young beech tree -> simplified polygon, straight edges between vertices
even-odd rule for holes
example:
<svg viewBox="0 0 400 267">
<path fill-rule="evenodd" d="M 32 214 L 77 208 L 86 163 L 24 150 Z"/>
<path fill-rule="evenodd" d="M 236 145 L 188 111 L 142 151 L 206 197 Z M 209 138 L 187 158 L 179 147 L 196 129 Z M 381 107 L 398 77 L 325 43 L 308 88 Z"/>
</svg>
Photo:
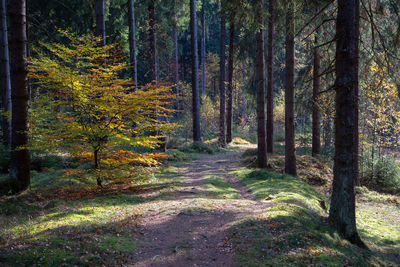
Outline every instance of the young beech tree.
<svg viewBox="0 0 400 267">
<path fill-rule="evenodd" d="M 110 45 L 98 47 L 99 38 L 90 36 L 77 37 L 72 34 L 64 32 L 65 36 L 70 40 L 71 46 L 60 44 L 42 44 L 46 51 L 38 52 L 38 57 L 32 60 L 30 66 L 30 77 L 35 80 L 43 92 L 35 102 L 32 117 L 32 124 L 34 128 L 32 136 L 35 144 L 40 147 L 66 150 L 73 155 L 87 160 L 92 159 L 96 170 L 102 165 L 111 166 L 122 163 L 127 164 L 157 164 L 157 158 L 162 154 L 139 154 L 131 152 L 127 148 L 136 146 L 155 148 L 159 139 L 155 136 L 149 136 L 145 133 L 158 131 L 167 132 L 173 129 L 175 125 L 156 121 L 155 115 L 166 117 L 170 111 L 167 107 L 169 99 L 173 97 L 170 93 L 170 88 L 160 83 L 156 88 L 153 84 L 134 90 L 135 86 L 132 81 L 119 78 L 119 73 L 128 68 L 119 55 L 114 46 Z M 135 127 L 131 127 L 134 121 Z"/>
</svg>

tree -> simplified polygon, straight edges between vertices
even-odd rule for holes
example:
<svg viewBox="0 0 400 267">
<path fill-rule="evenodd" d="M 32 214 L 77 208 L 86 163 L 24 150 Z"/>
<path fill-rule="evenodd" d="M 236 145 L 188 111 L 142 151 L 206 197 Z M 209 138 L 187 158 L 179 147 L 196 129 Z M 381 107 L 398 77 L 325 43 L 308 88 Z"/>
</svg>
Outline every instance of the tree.
<svg viewBox="0 0 400 267">
<path fill-rule="evenodd" d="M 220 30 L 221 28 L 220 37 L 220 77 L 219 81 L 220 97 L 220 108 L 219 131 L 219 143 L 222 147 L 226 147 L 225 124 L 225 103 L 226 99 L 225 92 L 225 65 L 226 61 L 225 50 L 225 40 L 226 30 L 225 26 L 226 22 L 224 6 L 224 0 L 220 0 L 221 6 L 221 13 Z"/>
<path fill-rule="evenodd" d="M 190 0 L 190 10 L 191 28 L 190 26 L 191 32 L 191 45 L 192 67 L 192 96 L 193 100 L 192 104 L 193 120 L 193 139 L 196 143 L 196 141 L 201 141 L 200 116 L 200 103 L 198 75 L 198 57 L 197 34 L 197 29 L 196 6 L 196 0 Z"/>
<path fill-rule="evenodd" d="M 105 20 L 105 15 L 104 0 L 96 0 L 96 33 L 101 39 L 100 43 L 98 43 L 102 46 L 105 46 L 106 42 Z"/>
<path fill-rule="evenodd" d="M 174 23 L 173 27 L 174 55 L 174 79 L 175 87 L 176 101 L 176 109 L 179 110 L 180 106 L 179 104 L 180 100 L 178 84 L 179 80 L 179 52 L 178 41 L 178 37 L 177 22 L 178 24 L 177 17 L 177 13 L 176 15 L 177 9 L 176 4 L 176 0 L 174 2 Z"/>
<path fill-rule="evenodd" d="M 156 20 L 155 13 L 155 0 L 151 0 L 149 1 L 148 10 L 148 15 L 149 25 L 148 29 L 149 51 L 149 65 L 150 81 L 153 82 L 157 83 L 158 81 L 157 59 L 156 33 L 156 29 L 155 20 Z"/>
<path fill-rule="evenodd" d="M 355 1 L 339 0 L 336 24 L 336 80 L 335 84 L 336 96 L 335 140 L 334 177 L 329 218 L 342 236 L 351 242 L 364 247 L 365 246 L 359 237 L 356 226 L 355 209 L 354 176 L 354 151 L 355 147 L 354 143 L 348 140 L 354 140 L 354 128 L 359 126 L 355 124 L 355 102 L 354 95 L 355 85 L 354 80 L 357 79 L 355 73 L 355 69 L 357 65 L 357 31 L 355 23 Z"/>
<path fill-rule="evenodd" d="M 5 146 L 9 146 L 11 142 L 10 137 L 10 126 L 11 121 L 9 120 L 8 115 L 11 111 L 11 88 L 10 67 L 9 54 L 7 25 L 6 8 L 5 0 L 1 0 L 0 11 L 0 62 L 0 69 L 1 83 L 0 81 L 2 100 L 2 111 L 4 114 L 2 117 L 2 126 L 3 138 L 2 142 Z"/>
<path fill-rule="evenodd" d="M 273 93 L 273 64 L 274 52 L 273 48 L 274 38 L 274 27 L 275 5 L 275 0 L 269 0 L 269 6 L 268 29 L 268 45 L 267 68 L 268 77 L 267 88 L 267 126 L 266 124 L 267 130 L 267 149 L 268 153 L 273 153 L 274 124 L 273 117 L 273 103 L 274 105 L 273 98 L 274 98 Z"/>
<path fill-rule="evenodd" d="M 235 16 L 234 12 L 232 12 L 229 19 L 229 47 L 228 70 L 228 90 L 227 94 L 228 98 L 227 101 L 227 108 L 226 121 L 227 127 L 226 138 L 226 142 L 228 143 L 232 142 L 232 130 L 233 108 L 233 80 L 234 60 L 234 56 L 235 22 Z"/>
<path fill-rule="evenodd" d="M 354 179 L 355 185 L 360 186 L 359 161 L 359 126 L 358 128 L 359 122 L 359 77 L 359 46 L 360 40 L 359 42 L 360 36 L 360 0 L 355 0 L 355 15 L 354 19 L 355 29 L 356 42 L 355 46 L 356 51 L 355 52 L 357 57 L 356 60 L 356 64 L 354 68 L 355 75 L 354 84 L 354 114 L 356 128 L 355 126 L 354 131 L 354 140 L 353 142 L 355 147 L 354 150 L 354 157 L 353 161 L 354 167 Z"/>
<path fill-rule="evenodd" d="M 263 16 L 261 12 L 263 9 L 263 0 L 257 0 L 255 7 L 256 9 L 256 20 L 258 28 L 256 35 L 256 76 L 257 98 L 257 135 L 258 139 L 257 154 L 257 164 L 259 168 L 267 168 L 267 156 L 266 135 L 265 112 L 265 88 L 264 71 L 265 73 L 264 64 L 264 34 L 263 27 L 264 23 Z"/>
<path fill-rule="evenodd" d="M 286 70 L 285 79 L 286 83 L 285 90 L 285 173 L 296 176 L 296 166 L 295 143 L 294 111 L 294 63 L 295 53 L 294 30 L 294 0 L 287 0 L 286 29 L 286 50 L 285 54 L 286 60 L 285 59 Z"/>
<path fill-rule="evenodd" d="M 312 156 L 317 158 L 320 154 L 321 141 L 320 140 L 320 109 L 319 105 L 320 105 L 319 101 L 320 81 L 320 58 L 319 49 L 317 46 L 314 50 L 314 55 L 313 78 L 313 102 L 312 125 Z M 316 47 L 319 41 L 316 33 L 314 43 Z"/>
<path fill-rule="evenodd" d="M 30 184 L 30 157 L 28 147 L 28 102 L 29 98 L 27 82 L 27 74 L 26 45 L 27 41 L 26 32 L 26 4 L 25 0 L 15 0 L 10 3 L 9 9 L 11 38 L 10 37 L 11 71 L 11 86 L 12 90 L 11 94 L 12 102 L 11 137 L 11 151 L 10 174 L 10 178 L 15 181 L 15 190 L 20 191 L 26 189 Z"/>
<path fill-rule="evenodd" d="M 202 72 L 201 81 L 201 95 L 204 95 L 205 93 L 205 71 L 206 51 L 206 31 L 205 12 L 205 8 L 206 0 L 204 0 L 202 1 L 201 20 L 201 27 L 202 31 L 201 38 L 201 74 Z"/>
<path fill-rule="evenodd" d="M 87 161 L 92 161 L 95 170 L 99 170 L 103 167 L 124 167 L 132 164 L 151 165 L 156 164 L 161 154 L 157 153 L 142 154 L 133 152 L 135 147 L 142 147 L 155 148 L 159 141 L 156 137 L 146 135 L 150 131 L 159 131 L 167 132 L 174 127 L 171 123 L 161 123 L 154 119 L 156 113 L 164 117 L 171 111 L 167 108 L 171 96 L 169 87 L 161 84 L 157 86 L 150 84 L 134 91 L 135 85 L 132 81 L 119 78 L 120 73 L 128 68 L 113 45 L 98 47 L 99 38 L 90 36 L 77 37 L 72 34 L 64 33 L 65 37 L 69 39 L 71 45 L 55 44 L 44 44 L 45 52 L 38 51 L 38 55 L 30 64 L 30 75 L 34 79 L 42 92 L 35 102 L 31 117 L 33 148 L 66 151 L 77 158 Z M 102 185 L 102 179 L 98 177 L 98 186 Z M 136 125 L 132 130 L 132 120 Z"/>
<path fill-rule="evenodd" d="M 136 52 L 137 54 L 136 43 L 136 32 L 135 17 L 134 0 L 128 0 L 128 5 L 129 25 L 129 42 L 131 73 L 131 77 L 137 87 L 138 80 L 137 77 L 137 59 Z"/>
</svg>

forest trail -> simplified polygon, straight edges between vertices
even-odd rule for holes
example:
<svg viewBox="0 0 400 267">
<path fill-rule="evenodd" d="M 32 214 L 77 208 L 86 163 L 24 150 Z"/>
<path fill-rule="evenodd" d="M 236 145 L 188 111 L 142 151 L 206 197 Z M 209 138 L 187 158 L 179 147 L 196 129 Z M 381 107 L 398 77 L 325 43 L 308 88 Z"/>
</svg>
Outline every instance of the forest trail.
<svg viewBox="0 0 400 267">
<path fill-rule="evenodd" d="M 145 214 L 138 225 L 142 237 L 137 240 L 138 246 L 133 257 L 134 261 L 130 266 L 233 266 L 233 260 L 234 252 L 229 238 L 230 228 L 242 218 L 256 215 L 272 205 L 271 203 L 256 200 L 246 187 L 229 172 L 238 168 L 241 153 L 237 151 L 231 151 L 226 153 L 201 157 L 197 160 L 180 166 L 177 171 L 181 176 L 179 186 L 172 188 L 168 195 L 168 199 L 164 199 L 146 208 Z"/>
</svg>

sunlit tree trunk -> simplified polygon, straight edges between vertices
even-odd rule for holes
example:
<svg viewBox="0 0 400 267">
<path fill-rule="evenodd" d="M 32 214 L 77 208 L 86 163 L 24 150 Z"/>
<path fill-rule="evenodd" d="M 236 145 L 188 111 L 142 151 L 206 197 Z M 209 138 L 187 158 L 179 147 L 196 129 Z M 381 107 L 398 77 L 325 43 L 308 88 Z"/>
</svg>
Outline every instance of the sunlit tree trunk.
<svg viewBox="0 0 400 267">
<path fill-rule="evenodd" d="M 11 66 L 11 86 L 12 110 L 11 153 L 10 176 L 16 183 L 16 190 L 20 191 L 26 189 L 30 184 L 30 157 L 28 147 L 28 101 L 29 97 L 27 83 L 27 69 L 26 50 L 27 46 L 26 27 L 26 4 L 25 0 L 14 0 L 9 4 L 10 26 L 11 35 L 10 42 Z"/>
<path fill-rule="evenodd" d="M 190 0 L 190 14 L 191 44 L 192 68 L 192 96 L 193 100 L 192 104 L 193 104 L 192 108 L 193 118 L 193 141 L 201 141 L 200 116 L 200 100 L 199 93 L 198 70 L 198 57 L 197 34 L 197 29 L 196 6 L 196 0 Z"/>
<path fill-rule="evenodd" d="M 100 44 L 101 46 L 105 46 L 106 42 L 105 21 L 105 15 L 104 0 L 96 0 L 96 35 L 102 39 L 102 40 Z"/>
<path fill-rule="evenodd" d="M 336 83 L 335 81 L 336 92 L 335 142 L 334 176 L 329 218 L 332 223 L 343 237 L 356 244 L 364 246 L 358 234 L 356 226 L 355 207 L 354 178 L 354 152 L 355 146 L 353 142 L 355 132 L 354 128 L 359 126 L 355 124 L 355 93 L 354 95 L 355 85 L 354 80 L 357 79 L 355 69 L 357 66 L 357 32 L 355 23 L 355 0 L 338 0 L 338 9 L 336 25 Z"/>
<path fill-rule="evenodd" d="M 319 157 L 321 144 L 320 139 L 320 110 L 319 103 L 318 98 L 319 100 L 320 82 L 320 58 L 319 49 L 317 46 L 314 50 L 314 55 L 313 78 L 313 94 L 312 127 L 312 157 Z M 315 46 L 318 42 L 318 38 L 316 34 L 315 39 Z"/>
<path fill-rule="evenodd" d="M 273 153 L 273 142 L 274 132 L 273 109 L 273 62 L 274 52 L 273 48 L 274 38 L 274 27 L 275 5 L 275 0 L 269 0 L 269 7 L 268 30 L 268 45 L 267 68 L 268 80 L 267 85 L 267 143 L 267 149 L 268 153 Z"/>
<path fill-rule="evenodd" d="M 226 147 L 225 128 L 225 103 L 226 99 L 225 94 L 225 64 L 226 62 L 225 49 L 226 21 L 224 7 L 224 0 L 221 0 L 221 20 L 220 25 L 221 29 L 220 34 L 220 77 L 219 81 L 220 97 L 220 106 L 219 129 L 219 143 L 222 147 Z"/>
<path fill-rule="evenodd" d="M 257 30 L 256 37 L 256 77 L 257 99 L 257 135 L 258 139 L 257 154 L 257 166 L 260 168 L 267 168 L 267 158 L 266 135 L 265 112 L 265 80 L 264 75 L 265 71 L 264 60 L 264 30 L 261 28 Z M 264 21 L 262 15 L 261 10 L 263 10 L 263 0 L 256 0 L 256 18 L 259 25 L 263 25 Z"/>
<path fill-rule="evenodd" d="M 9 56 L 8 37 L 7 26 L 6 7 L 5 0 L 1 0 L 0 13 L 1 16 L 0 21 L 0 69 L 1 81 L 0 81 L 2 100 L 2 111 L 7 113 L 11 111 L 11 89 L 10 66 Z M 2 126 L 3 138 L 2 142 L 5 146 L 9 146 L 11 142 L 10 137 L 11 137 L 10 133 L 11 123 L 10 119 L 6 116 L 3 116 L 2 121 L 3 121 Z"/>
<path fill-rule="evenodd" d="M 129 22 L 129 37 L 130 57 L 131 77 L 131 78 L 135 84 L 135 88 L 137 88 L 138 79 L 137 76 L 137 57 L 136 52 L 136 30 L 135 17 L 134 0 L 129 0 L 128 4 Z"/>
<path fill-rule="evenodd" d="M 233 75 L 234 53 L 234 48 L 235 28 L 234 15 L 233 13 L 230 17 L 230 22 L 229 20 L 230 25 L 229 34 L 229 47 L 228 70 L 228 91 L 227 108 L 226 121 L 227 127 L 226 138 L 226 142 L 229 143 L 232 141 L 232 130 L 233 108 Z"/>
<path fill-rule="evenodd" d="M 286 82 L 285 95 L 285 173 L 295 176 L 297 175 L 296 168 L 295 141 L 294 114 L 294 65 L 295 53 L 294 30 L 294 0 L 288 0 L 287 12 L 286 19 L 286 74 L 285 78 Z"/>
</svg>

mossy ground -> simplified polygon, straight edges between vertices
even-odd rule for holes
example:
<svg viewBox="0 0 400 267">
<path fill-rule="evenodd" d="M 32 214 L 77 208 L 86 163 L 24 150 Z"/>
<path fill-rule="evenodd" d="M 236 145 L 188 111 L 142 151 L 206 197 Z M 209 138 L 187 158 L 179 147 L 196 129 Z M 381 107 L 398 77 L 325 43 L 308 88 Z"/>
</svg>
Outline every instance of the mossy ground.
<svg viewBox="0 0 400 267">
<path fill-rule="evenodd" d="M 257 218 L 246 218 L 237 225 L 237 231 L 233 234 L 236 246 L 236 258 L 238 265 L 245 266 L 396 266 L 400 258 L 400 211 L 399 207 L 390 203 L 377 202 L 373 200 L 366 201 L 359 197 L 357 204 L 357 224 L 361 237 L 371 249 L 371 252 L 364 251 L 342 239 L 327 222 L 329 206 L 329 199 L 303 180 L 282 174 L 275 171 L 256 170 L 249 168 L 243 168 L 233 172 L 253 193 L 260 200 L 266 199 L 272 201 L 275 205 Z M 244 234 L 249 237 L 243 239 Z"/>
<path fill-rule="evenodd" d="M 364 188 L 357 188 L 357 225 L 362 238 L 370 248 L 371 252 L 359 249 L 341 238 L 328 223 L 329 198 L 321 187 L 313 185 L 309 179 L 300 179 L 282 174 L 278 171 L 260 170 L 249 167 L 238 167 L 233 171 L 225 168 L 224 163 L 233 160 L 227 156 L 214 162 L 216 167 L 211 173 L 203 173 L 203 178 L 196 190 L 182 186 L 189 164 L 180 162 L 174 162 L 150 179 L 130 186 L 122 185 L 101 189 L 93 188 L 96 182 L 94 178 L 80 179 L 76 177 L 63 177 L 61 169 L 33 174 L 31 191 L 18 196 L 0 197 L 0 266 L 70 266 L 121 265 L 134 262 L 134 254 L 140 245 L 137 240 L 143 235 L 137 225 L 148 212 L 156 212 L 163 216 L 197 216 L 226 215 L 233 218 L 227 226 L 229 231 L 228 244 L 232 243 L 235 254 L 234 258 L 236 266 L 398 266 L 400 251 L 400 210 L 397 196 L 380 194 Z M 240 180 L 260 203 L 274 204 L 260 213 L 247 213 L 239 209 L 247 210 L 258 202 L 243 198 L 242 194 L 222 177 L 229 172 Z M 76 187 L 78 195 L 67 192 L 63 195 L 49 198 L 41 193 L 72 186 Z M 315 172 L 319 165 L 314 162 L 309 172 Z M 186 196 L 181 200 L 176 198 L 178 191 Z M 306 172 L 306 163 L 302 168 Z M 213 157 L 207 155 L 196 157 Z M 187 157 L 193 157 L 191 152 Z"/>
</svg>

